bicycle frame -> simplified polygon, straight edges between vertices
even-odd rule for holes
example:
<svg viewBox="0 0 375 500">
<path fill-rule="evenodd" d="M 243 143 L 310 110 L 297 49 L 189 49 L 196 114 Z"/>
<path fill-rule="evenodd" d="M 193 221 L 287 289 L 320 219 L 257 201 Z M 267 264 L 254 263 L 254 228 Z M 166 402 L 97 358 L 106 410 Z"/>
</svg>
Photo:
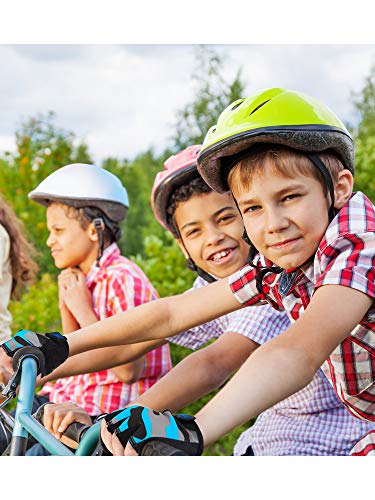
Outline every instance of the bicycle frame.
<svg viewBox="0 0 375 500">
<path fill-rule="evenodd" d="M 14 421 L 10 451 L 11 456 L 21 456 L 25 455 L 28 436 L 30 434 L 45 448 L 53 455 L 65 456 L 84 455 L 91 455 L 97 445 L 100 433 L 100 422 L 96 423 L 87 430 L 74 453 L 53 436 L 31 415 L 31 411 L 37 374 L 37 360 L 32 356 L 27 356 L 21 360 L 21 374 L 18 397 Z"/>
</svg>

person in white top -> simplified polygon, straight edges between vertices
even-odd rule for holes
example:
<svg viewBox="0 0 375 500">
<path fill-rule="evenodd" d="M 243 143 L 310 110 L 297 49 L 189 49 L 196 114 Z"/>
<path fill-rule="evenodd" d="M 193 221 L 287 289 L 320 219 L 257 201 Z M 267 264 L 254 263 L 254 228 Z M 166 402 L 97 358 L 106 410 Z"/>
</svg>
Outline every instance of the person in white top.
<svg viewBox="0 0 375 500">
<path fill-rule="evenodd" d="M 8 307 L 11 298 L 16 299 L 20 297 L 20 294 L 25 285 L 31 283 L 34 279 L 38 268 L 33 258 L 34 250 L 31 244 L 27 241 L 22 223 L 17 217 L 9 204 L 0 196 L 0 343 L 9 340 L 12 336 L 11 325 L 12 317 Z M 0 353 L 1 358 L 4 353 Z M 0 374 L 0 383 L 1 381 L 1 372 Z"/>
</svg>

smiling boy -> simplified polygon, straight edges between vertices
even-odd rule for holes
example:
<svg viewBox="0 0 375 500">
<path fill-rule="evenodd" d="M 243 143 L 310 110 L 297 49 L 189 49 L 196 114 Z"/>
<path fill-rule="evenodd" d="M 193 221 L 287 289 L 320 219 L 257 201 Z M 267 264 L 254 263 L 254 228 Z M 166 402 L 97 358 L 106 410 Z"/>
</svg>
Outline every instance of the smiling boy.
<svg viewBox="0 0 375 500">
<path fill-rule="evenodd" d="M 190 293 L 150 303 L 71 334 L 68 341 L 72 354 L 104 345 L 118 344 L 164 337 L 237 309 L 242 305 L 270 304 L 277 309 L 285 309 L 294 323 L 282 334 L 263 345 L 245 362 L 237 373 L 197 416 L 196 422 L 186 416 L 174 416 L 169 413 L 155 414 L 142 407 L 131 408 L 109 415 L 106 421 L 111 438 L 124 445 L 129 441 L 138 452 L 151 439 L 167 440 L 192 453 L 200 453 L 203 447 L 231 429 L 306 386 L 321 366 L 339 398 L 354 415 L 365 420 L 375 421 L 375 340 L 374 336 L 375 212 L 373 204 L 361 193 L 353 194 L 354 153 L 352 139 L 343 125 L 327 107 L 303 94 L 282 89 L 270 89 L 233 103 L 220 115 L 218 124 L 209 131 L 197 162 L 203 178 L 216 190 L 222 192 L 230 188 L 240 207 L 250 241 L 260 247 L 253 247 L 252 263 L 231 277 Z M 375 453 L 374 432 L 369 432 L 355 448 L 354 454 Z M 146 419 L 156 420 L 154 430 L 145 431 Z M 107 344 L 99 337 L 102 330 L 107 332 Z M 4 347 L 11 356 L 15 350 L 5 343 Z M 308 192 L 294 189 L 309 185 Z M 172 425 L 174 429 L 173 437 L 166 432 Z M 267 144 L 257 151 L 252 148 L 259 144 Z M 305 171 L 305 156 L 310 163 Z M 315 219 L 315 225 L 310 225 L 310 217 Z M 153 325 L 152 333 L 147 329 Z"/>
</svg>

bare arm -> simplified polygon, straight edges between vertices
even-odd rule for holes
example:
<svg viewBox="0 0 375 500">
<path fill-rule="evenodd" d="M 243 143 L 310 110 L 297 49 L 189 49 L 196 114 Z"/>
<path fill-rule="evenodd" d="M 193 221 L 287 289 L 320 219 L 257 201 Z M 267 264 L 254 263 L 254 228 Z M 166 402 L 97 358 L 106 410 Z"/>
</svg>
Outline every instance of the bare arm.
<svg viewBox="0 0 375 500">
<path fill-rule="evenodd" d="M 259 345 L 239 333 L 227 332 L 212 344 L 189 355 L 179 363 L 175 367 L 135 401 L 131 404 L 137 404 L 161 411 L 167 408 L 172 411 L 176 411 L 204 396 L 224 383 L 229 376 L 242 365 L 247 358 Z"/>
<path fill-rule="evenodd" d="M 320 288 L 314 295 L 309 306 L 297 322 L 280 335 L 263 345 L 245 362 L 237 373 L 215 397 L 197 414 L 197 422 L 203 433 L 205 447 L 237 426 L 298 391 L 309 383 L 320 366 L 329 356 L 339 343 L 343 341 L 360 321 L 372 304 L 372 298 L 356 290 L 336 285 L 328 285 Z"/>
<path fill-rule="evenodd" d="M 148 352 L 166 343 L 165 339 L 128 345 L 103 348 L 81 353 L 70 357 L 50 374 L 40 380 L 40 384 L 60 378 L 99 371 L 112 368 L 138 359 Z"/>
<path fill-rule="evenodd" d="M 65 334 L 90 325 L 99 321 L 92 304 L 92 294 L 87 286 L 84 274 L 79 270 L 75 268 L 68 268 L 61 272 L 58 278 L 59 292 L 59 303 L 63 329 Z M 118 379 L 127 384 L 131 384 L 139 380 L 143 372 L 145 359 L 137 355 L 137 359 L 125 363 L 112 369 L 113 363 L 109 366 L 115 374 Z M 102 359 L 104 354 L 98 352 L 97 355 Z M 92 367 L 89 371 L 93 371 Z"/>
<path fill-rule="evenodd" d="M 150 340 L 162 339 L 175 335 L 192 327 L 204 323 L 242 307 L 232 294 L 227 280 L 220 280 L 205 287 L 180 295 L 160 299 L 143 304 L 135 308 L 108 318 L 72 333 L 67 336 L 71 355 L 95 348 L 135 343 Z"/>
<path fill-rule="evenodd" d="M 61 321 L 63 334 L 68 334 L 80 328 L 80 326 L 73 316 L 64 303 L 60 303 L 59 306 Z"/>
</svg>

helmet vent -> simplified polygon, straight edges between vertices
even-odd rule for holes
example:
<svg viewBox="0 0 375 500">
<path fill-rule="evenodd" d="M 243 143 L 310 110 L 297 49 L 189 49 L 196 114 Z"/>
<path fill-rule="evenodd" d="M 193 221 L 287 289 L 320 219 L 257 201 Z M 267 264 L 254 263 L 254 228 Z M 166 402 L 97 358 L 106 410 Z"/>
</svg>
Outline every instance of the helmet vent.
<svg viewBox="0 0 375 500">
<path fill-rule="evenodd" d="M 265 101 L 257 106 L 250 114 L 251 115 L 253 114 L 268 102 L 271 100 L 269 99 Z"/>
<path fill-rule="evenodd" d="M 234 105 L 231 109 L 231 111 L 232 111 L 238 108 L 244 101 L 244 99 L 241 100 L 241 101 Z"/>
</svg>

